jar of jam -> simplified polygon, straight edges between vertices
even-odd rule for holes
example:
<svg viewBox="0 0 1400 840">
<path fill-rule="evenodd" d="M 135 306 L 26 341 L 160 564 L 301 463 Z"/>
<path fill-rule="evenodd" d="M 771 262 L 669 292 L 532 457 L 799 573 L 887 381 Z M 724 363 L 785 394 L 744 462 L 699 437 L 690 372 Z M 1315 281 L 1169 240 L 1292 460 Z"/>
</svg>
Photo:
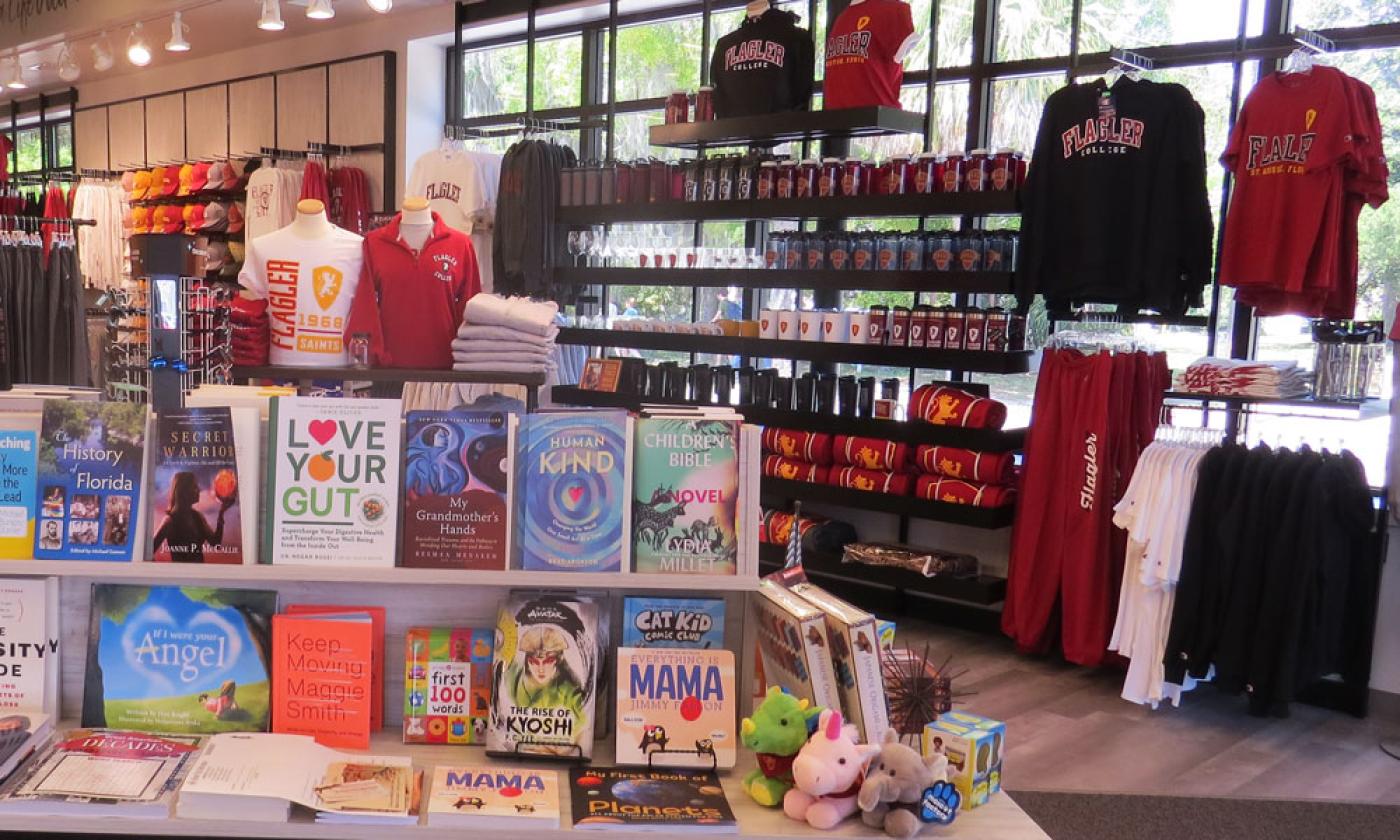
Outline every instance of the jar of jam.
<svg viewBox="0 0 1400 840">
<path fill-rule="evenodd" d="M 859 196 L 862 192 L 863 181 L 862 174 L 862 161 L 854 158 L 847 158 L 842 165 L 842 171 L 838 194 L 844 197 Z"/>
<path fill-rule="evenodd" d="M 711 121 L 715 118 L 713 103 L 713 86 L 701 86 L 696 94 L 695 111 L 695 122 Z"/>
<path fill-rule="evenodd" d="M 964 162 L 963 170 L 963 183 L 964 189 L 970 192 L 980 192 L 988 189 L 988 176 L 989 162 L 987 149 L 976 149 L 969 154 Z"/>
<path fill-rule="evenodd" d="M 989 171 L 990 189 L 994 191 L 1008 191 L 1016 189 L 1018 163 L 1017 164 L 1014 150 L 1007 148 L 997 149 L 995 155 L 989 160 Z"/>
<path fill-rule="evenodd" d="M 861 161 L 861 195 L 874 195 L 879 193 L 877 182 L 880 169 L 873 161 Z"/>
<path fill-rule="evenodd" d="M 913 163 L 913 192 L 917 194 L 927 194 L 933 192 L 937 175 L 936 166 L 936 156 L 931 153 L 922 153 L 915 156 Z"/>
<path fill-rule="evenodd" d="M 951 153 L 946 156 L 943 167 L 939 191 L 947 193 L 955 193 L 960 191 L 963 177 L 964 156 L 959 153 Z"/>
<path fill-rule="evenodd" d="M 670 187 L 669 175 L 666 162 L 661 160 L 651 160 L 649 167 L 649 202 L 654 203 L 669 201 Z"/>
<path fill-rule="evenodd" d="M 797 171 L 794 189 L 794 196 L 798 198 L 809 198 L 814 196 L 820 168 L 817 159 L 807 159 L 802 161 Z"/>
<path fill-rule="evenodd" d="M 795 195 L 798 164 L 794 159 L 786 158 L 778 162 L 775 186 L 775 195 L 779 198 L 791 198 Z"/>
<path fill-rule="evenodd" d="M 777 169 L 778 165 L 776 161 L 764 161 L 759 164 L 756 187 L 756 197 L 760 199 L 767 199 L 775 196 Z"/>
<path fill-rule="evenodd" d="M 676 90 L 671 93 L 666 101 L 664 120 L 666 124 L 674 124 L 685 123 L 689 121 L 689 107 L 688 94 L 682 90 Z"/>
<path fill-rule="evenodd" d="M 839 194 L 839 186 L 843 173 L 843 165 L 841 160 L 835 157 L 827 157 L 821 161 L 817 182 L 817 196 L 822 197 L 833 197 Z"/>
<path fill-rule="evenodd" d="M 884 174 L 884 186 L 883 195 L 903 195 L 908 191 L 908 187 L 912 182 L 910 159 L 906 156 L 894 156 L 887 162 Z"/>
</svg>

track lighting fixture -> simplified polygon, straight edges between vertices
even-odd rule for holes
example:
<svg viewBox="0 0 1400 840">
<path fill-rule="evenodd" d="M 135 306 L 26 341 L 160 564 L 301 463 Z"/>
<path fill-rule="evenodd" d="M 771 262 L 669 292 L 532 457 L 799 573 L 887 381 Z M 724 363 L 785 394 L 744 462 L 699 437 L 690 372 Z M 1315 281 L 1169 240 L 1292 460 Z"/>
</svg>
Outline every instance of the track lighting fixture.
<svg viewBox="0 0 1400 840">
<path fill-rule="evenodd" d="M 257 24 L 258 28 L 265 31 L 281 31 L 286 27 L 281 15 L 280 0 L 262 0 L 262 12 Z"/>
<path fill-rule="evenodd" d="M 335 17 L 335 12 L 331 0 L 311 0 L 307 7 L 306 18 L 314 20 L 327 20 Z"/>
<path fill-rule="evenodd" d="M 392 0 L 367 0 L 367 4 L 371 10 L 381 14 L 388 13 L 392 8 Z"/>
<path fill-rule="evenodd" d="M 180 11 L 176 11 L 172 20 L 171 29 L 171 38 L 165 45 L 165 50 L 172 52 L 185 52 L 191 49 L 186 37 L 188 27 L 182 22 L 182 15 Z"/>
<path fill-rule="evenodd" d="M 81 73 L 81 69 L 74 58 L 69 44 L 64 42 L 58 55 L 57 64 L 57 72 L 61 80 L 69 83 L 76 81 Z"/>
<path fill-rule="evenodd" d="M 142 24 L 138 21 L 133 27 L 127 41 L 127 56 L 131 64 L 142 68 L 152 61 L 152 53 L 143 33 Z"/>
<path fill-rule="evenodd" d="M 104 30 L 92 47 L 94 69 L 100 72 L 104 72 L 111 69 L 114 64 L 114 57 L 111 44 L 106 32 Z"/>
<path fill-rule="evenodd" d="M 23 70 L 20 63 L 18 53 L 10 59 L 8 71 L 5 76 L 4 87 L 11 89 L 18 90 L 26 89 L 28 86 L 23 77 Z"/>
</svg>

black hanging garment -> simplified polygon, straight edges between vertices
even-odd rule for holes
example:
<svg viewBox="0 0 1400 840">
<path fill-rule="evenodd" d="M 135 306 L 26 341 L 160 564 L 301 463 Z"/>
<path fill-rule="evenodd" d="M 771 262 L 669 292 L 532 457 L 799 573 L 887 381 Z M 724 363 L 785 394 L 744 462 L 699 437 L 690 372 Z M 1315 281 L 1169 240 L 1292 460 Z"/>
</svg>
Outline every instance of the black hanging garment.
<svg viewBox="0 0 1400 840">
<path fill-rule="evenodd" d="M 714 86 L 714 108 L 716 117 L 752 116 L 787 111 L 809 111 L 814 85 L 815 50 L 812 33 L 797 26 L 798 15 L 770 8 L 759 17 L 746 17 L 737 29 L 723 36 L 716 42 L 710 65 L 710 77 Z"/>
<path fill-rule="evenodd" d="M 493 254 L 495 294 L 517 295 L 568 302 L 570 288 L 557 287 L 553 279 L 553 268 L 559 251 L 560 232 L 555 229 L 555 210 L 558 204 L 559 173 L 562 169 L 574 166 L 578 160 L 571 149 L 552 142 L 526 139 L 513 144 L 503 157 L 497 199 Z"/>
</svg>

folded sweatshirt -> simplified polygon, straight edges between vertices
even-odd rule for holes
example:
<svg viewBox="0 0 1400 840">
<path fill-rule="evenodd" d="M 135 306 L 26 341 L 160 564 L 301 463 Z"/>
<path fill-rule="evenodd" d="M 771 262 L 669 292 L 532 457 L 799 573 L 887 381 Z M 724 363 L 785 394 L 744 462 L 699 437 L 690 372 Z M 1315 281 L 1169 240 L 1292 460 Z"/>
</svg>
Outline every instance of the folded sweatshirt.
<svg viewBox="0 0 1400 840">
<path fill-rule="evenodd" d="M 503 361 L 499 362 L 464 362 L 458 361 L 453 364 L 453 370 L 462 371 L 517 373 L 548 373 L 554 366 L 541 363 L 534 363 Z"/>
<path fill-rule="evenodd" d="M 558 304 L 552 301 L 538 302 L 521 297 L 506 298 L 492 294 L 478 294 L 469 299 L 464 308 L 464 322 L 473 325 L 491 325 L 504 327 L 541 336 L 549 336 L 551 330 L 556 330 L 555 317 L 558 312 Z"/>
<path fill-rule="evenodd" d="M 451 342 L 450 348 L 454 356 L 473 355 L 481 353 L 492 354 L 499 354 L 506 353 L 515 355 L 546 358 L 550 357 L 555 349 L 551 346 L 543 346 L 519 342 L 475 340 L 466 340 L 458 339 Z"/>
<path fill-rule="evenodd" d="M 542 347 L 550 347 L 558 333 L 558 327 L 554 326 L 542 334 L 532 333 L 501 326 L 464 324 L 457 330 L 457 338 L 461 340 L 474 340 L 507 341 L 532 344 Z"/>
<path fill-rule="evenodd" d="M 534 354 L 514 352 L 484 352 L 462 353 L 454 351 L 453 356 L 454 363 L 490 363 L 507 362 L 524 364 L 547 365 L 553 364 L 552 356 L 545 354 Z"/>
</svg>

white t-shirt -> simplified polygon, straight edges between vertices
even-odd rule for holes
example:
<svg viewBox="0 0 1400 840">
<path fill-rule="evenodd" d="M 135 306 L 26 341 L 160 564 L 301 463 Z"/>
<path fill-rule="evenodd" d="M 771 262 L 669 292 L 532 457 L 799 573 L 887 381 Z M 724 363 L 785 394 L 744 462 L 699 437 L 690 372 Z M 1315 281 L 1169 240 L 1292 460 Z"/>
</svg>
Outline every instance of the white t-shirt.
<svg viewBox="0 0 1400 840">
<path fill-rule="evenodd" d="M 438 148 L 425 153 L 415 163 L 410 175 L 406 195 L 427 197 L 431 209 L 439 214 L 448 226 L 470 235 L 477 254 L 483 292 L 493 291 L 493 272 L 492 235 L 495 206 L 498 193 L 502 156 L 463 150 L 445 150 Z"/>
<path fill-rule="evenodd" d="M 289 226 L 249 241 L 239 283 L 256 297 L 267 299 L 271 333 L 269 360 L 275 365 L 331 367 L 345 366 L 348 361 L 343 335 L 363 263 L 363 237 L 334 226 L 324 238 L 308 239 L 300 237 Z"/>
<path fill-rule="evenodd" d="M 264 166 L 252 172 L 248 180 L 245 215 L 245 239 L 250 242 L 254 239 L 279 230 L 289 224 L 295 218 L 296 206 L 300 196 L 302 175 L 298 171 L 270 166 Z"/>
</svg>

